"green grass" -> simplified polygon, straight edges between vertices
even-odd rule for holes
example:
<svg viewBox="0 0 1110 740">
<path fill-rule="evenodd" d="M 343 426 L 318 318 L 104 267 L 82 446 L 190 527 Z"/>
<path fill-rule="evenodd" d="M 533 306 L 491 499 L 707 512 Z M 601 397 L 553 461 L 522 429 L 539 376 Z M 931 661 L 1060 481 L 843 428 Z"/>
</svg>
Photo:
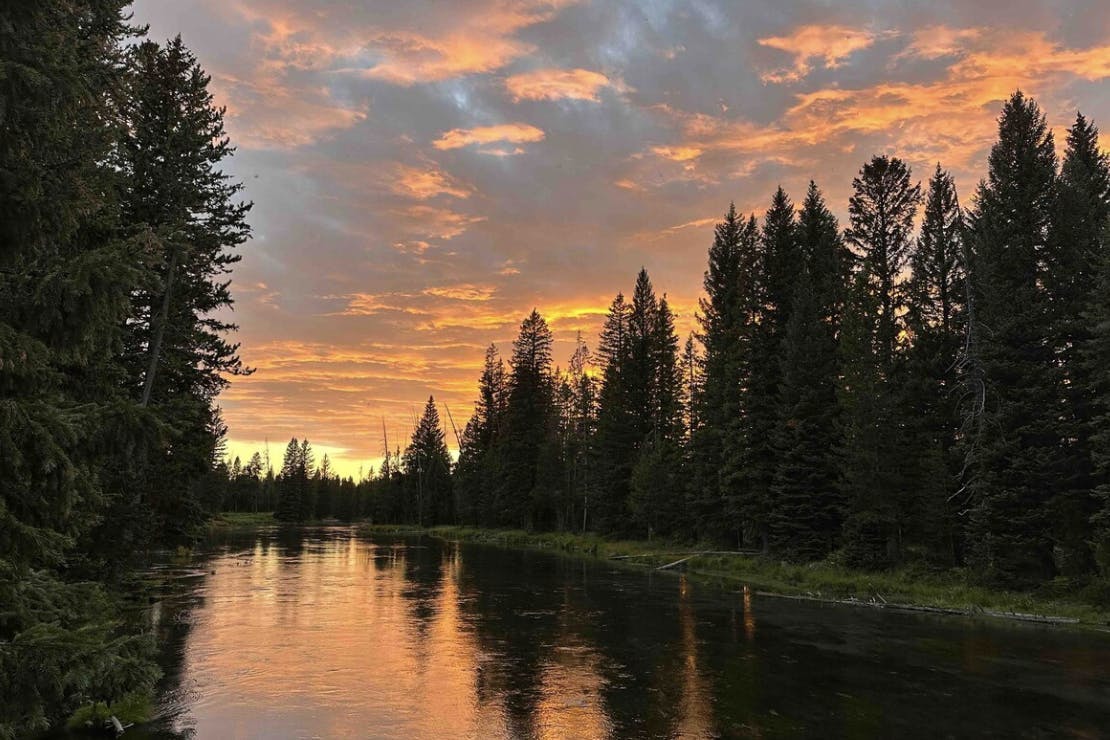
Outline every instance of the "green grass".
<svg viewBox="0 0 1110 740">
<path fill-rule="evenodd" d="M 149 721 L 153 714 L 153 700 L 148 694 L 131 693 L 111 703 L 99 702 L 86 704 L 75 711 L 66 723 L 69 729 L 103 729 L 111 716 L 115 716 L 123 725 L 143 723 Z"/>
<path fill-rule="evenodd" d="M 1076 619 L 1086 625 L 1110 625 L 1110 611 L 1083 599 L 1081 594 L 1050 586 L 1031 592 L 998 590 L 974 583 L 970 573 L 958 570 L 938 571 L 921 566 L 910 566 L 888 571 L 868 572 L 849 569 L 831 562 L 796 564 L 760 556 L 707 554 L 695 556 L 683 564 L 688 575 L 728 589 L 744 586 L 756 591 L 827 600 L 937 608 L 990 616 L 1018 614 Z M 659 541 L 615 541 L 588 534 L 556 533 L 531 533 L 519 530 L 497 530 L 452 526 L 424 529 L 413 526 L 363 525 L 362 530 L 368 533 L 409 535 L 426 534 L 440 538 L 518 548 L 529 548 L 608 560 L 631 567 L 652 568 L 675 561 L 694 551 L 712 549 Z"/>
<path fill-rule="evenodd" d="M 224 512 L 211 519 L 208 526 L 215 528 L 232 527 L 250 527 L 272 525 L 279 523 L 274 517 L 273 512 Z"/>
</svg>

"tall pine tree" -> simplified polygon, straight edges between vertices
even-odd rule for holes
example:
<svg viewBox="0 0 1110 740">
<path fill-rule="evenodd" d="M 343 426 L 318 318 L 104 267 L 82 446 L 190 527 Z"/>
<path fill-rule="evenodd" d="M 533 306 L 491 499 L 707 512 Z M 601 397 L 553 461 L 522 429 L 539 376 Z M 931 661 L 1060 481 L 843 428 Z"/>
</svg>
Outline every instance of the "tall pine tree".
<svg viewBox="0 0 1110 740">
<path fill-rule="evenodd" d="M 721 513 L 725 503 L 724 469 L 727 431 L 739 412 L 740 389 L 743 370 L 741 339 L 747 325 L 747 298 L 744 292 L 744 256 L 758 253 L 759 230 L 754 217 L 745 220 L 731 205 L 723 221 L 716 225 L 714 241 L 709 251 L 708 266 L 704 279 L 705 297 L 700 300 L 700 339 L 704 349 L 702 364 L 703 370 L 696 408 L 698 423 L 690 442 L 690 468 L 687 508 L 692 535 L 697 539 L 729 539 L 737 535 L 735 523 L 722 520 Z"/>
<path fill-rule="evenodd" d="M 959 464 L 955 451 L 957 433 L 958 363 L 966 331 L 966 273 L 963 239 L 964 226 L 954 181 L 938 164 L 929 184 L 920 234 L 910 260 L 911 276 L 905 288 L 906 329 L 912 341 L 907 353 L 905 383 L 902 395 L 902 412 L 911 453 L 902 460 L 910 483 L 908 491 L 911 499 L 909 536 L 933 558 L 950 565 L 960 560 L 958 525 L 950 500 L 955 493 Z"/>
<path fill-rule="evenodd" d="M 854 251 L 857 264 L 842 347 L 845 380 L 842 391 L 845 426 L 843 476 L 849 509 L 845 538 L 849 561 L 866 566 L 886 565 L 900 558 L 911 510 L 902 460 L 907 453 L 900 403 L 904 372 L 905 333 L 903 276 L 913 244 L 912 231 L 921 188 L 912 182 L 909 167 L 900 159 L 877 155 L 864 165 L 853 182 L 853 195 L 849 201 L 850 226 L 845 238 Z"/>
<path fill-rule="evenodd" d="M 1018 91 L 1006 102 L 999 120 L 999 139 L 990 152 L 988 178 L 980 184 L 969 225 L 969 277 L 972 289 L 971 364 L 980 383 L 972 389 L 965 429 L 965 497 L 969 531 L 969 560 L 987 577 L 1000 583 L 1017 585 L 1051 577 L 1055 571 L 1047 506 L 1066 471 L 1061 469 L 1063 439 L 1060 379 L 1052 340 L 1053 317 L 1045 290 L 1048 247 L 1057 187 L 1056 159 L 1053 137 L 1037 104 Z"/>
</svg>

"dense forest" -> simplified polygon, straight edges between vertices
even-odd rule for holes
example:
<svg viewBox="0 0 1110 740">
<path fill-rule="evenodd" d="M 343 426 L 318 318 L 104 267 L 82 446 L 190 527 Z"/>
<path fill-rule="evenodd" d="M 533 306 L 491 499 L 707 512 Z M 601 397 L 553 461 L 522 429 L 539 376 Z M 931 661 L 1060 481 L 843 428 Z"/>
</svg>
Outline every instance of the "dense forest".
<svg viewBox="0 0 1110 740">
<path fill-rule="evenodd" d="M 455 523 L 720 543 L 798 562 L 831 558 L 849 567 L 876 569 L 914 563 L 937 569 L 964 568 L 986 583 L 1021 588 L 1048 582 L 1105 592 L 1110 560 L 1110 163 L 1093 124 L 1078 114 L 1068 132 L 1062 164 L 1044 115 L 1035 102 L 1018 91 L 1003 106 L 987 173 L 964 208 L 950 174 L 939 164 L 923 186 L 901 158 L 875 155 L 855 176 L 843 229 L 813 181 L 798 206 L 780 187 L 760 220 L 730 208 L 714 231 L 695 336 L 680 342 L 671 309 L 641 269 L 630 293 L 614 296 L 594 352 L 580 340 L 565 369 L 553 365 L 551 330 L 536 310 L 524 319 L 507 362 L 493 345 L 487 350 L 474 413 L 458 436 L 460 455 L 452 462 L 436 403 L 429 399 L 407 450 L 387 453 L 381 469 L 363 481 L 339 480 L 326 461 L 315 466 L 308 442 L 291 441 L 276 475 L 257 454 L 248 464 L 232 461 L 226 505 L 238 511 L 274 510 L 284 521 L 330 517 L 428 525 Z"/>
<path fill-rule="evenodd" d="M 227 336 L 234 327 L 214 318 L 214 311 L 231 306 L 227 275 L 249 233 L 240 185 L 223 174 L 219 165 L 234 151 L 223 131 L 223 112 L 208 93 L 209 79 L 179 39 L 158 45 L 128 23 L 123 0 L 40 0 L 4 3 L 0 12 L 0 334 L 0 738 L 29 737 L 86 703 L 148 693 L 158 676 L 153 640 L 140 629 L 132 574 L 144 551 L 193 538 L 220 504 L 226 476 L 213 465 L 221 456 L 224 427 L 213 401 L 232 375 L 247 372 Z"/>
</svg>

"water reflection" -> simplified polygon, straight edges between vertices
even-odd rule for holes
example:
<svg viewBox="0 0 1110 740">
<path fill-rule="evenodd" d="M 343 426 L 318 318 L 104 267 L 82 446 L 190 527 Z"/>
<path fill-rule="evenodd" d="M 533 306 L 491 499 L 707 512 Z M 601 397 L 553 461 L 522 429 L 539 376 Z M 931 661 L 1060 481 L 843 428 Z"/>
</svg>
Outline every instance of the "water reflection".
<svg viewBox="0 0 1110 740">
<path fill-rule="evenodd" d="M 716 591 L 674 576 L 616 569 L 600 563 L 430 540 L 366 539 L 345 528 L 275 530 L 226 536 L 195 563 L 164 566 L 165 597 L 150 614 L 166 649 L 161 722 L 128 732 L 133 738 L 440 737 L 506 738 L 859 736 L 1052 735 L 1096 736 L 1110 725 L 1110 640 L 1100 635 L 817 605 Z"/>
</svg>

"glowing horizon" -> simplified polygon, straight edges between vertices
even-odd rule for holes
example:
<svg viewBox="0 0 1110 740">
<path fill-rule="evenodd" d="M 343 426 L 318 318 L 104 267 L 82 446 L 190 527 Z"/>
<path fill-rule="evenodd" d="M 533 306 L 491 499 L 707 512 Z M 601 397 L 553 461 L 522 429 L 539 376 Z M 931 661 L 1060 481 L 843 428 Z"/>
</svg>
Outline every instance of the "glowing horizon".
<svg viewBox="0 0 1110 740">
<path fill-rule="evenodd" d="M 157 41 L 180 33 L 210 75 L 216 100 L 227 107 L 227 131 L 240 150 L 226 170 L 247 185 L 254 236 L 232 278 L 242 358 L 258 372 L 234 380 L 219 401 L 230 429 L 228 452 L 246 459 L 268 439 L 275 469 L 290 437 L 306 438 L 345 476 L 381 463 L 383 418 L 392 448 L 402 447 L 429 394 L 439 402 L 450 448 L 457 447 L 444 404 L 461 432 L 471 412 L 485 348 L 495 342 L 507 359 L 519 322 L 535 306 L 548 320 L 556 336 L 555 361 L 565 367 L 578 331 L 592 348 L 607 306 L 617 291 L 629 292 L 642 265 L 676 310 L 682 336 L 692 328 L 712 227 L 732 200 L 742 212 L 761 214 L 780 183 L 797 203 L 814 178 L 842 223 L 852 177 L 873 153 L 903 157 L 924 183 L 938 161 L 954 175 L 965 206 L 985 168 L 1002 101 L 1018 87 L 1038 100 L 1061 143 L 1077 109 L 1102 126 L 1110 127 L 1110 9 L 1098 5 L 1022 0 L 906 6 L 900 3 L 712 2 L 529 0 L 336 4 L 321 0 L 139 0 L 134 15 Z"/>
</svg>

